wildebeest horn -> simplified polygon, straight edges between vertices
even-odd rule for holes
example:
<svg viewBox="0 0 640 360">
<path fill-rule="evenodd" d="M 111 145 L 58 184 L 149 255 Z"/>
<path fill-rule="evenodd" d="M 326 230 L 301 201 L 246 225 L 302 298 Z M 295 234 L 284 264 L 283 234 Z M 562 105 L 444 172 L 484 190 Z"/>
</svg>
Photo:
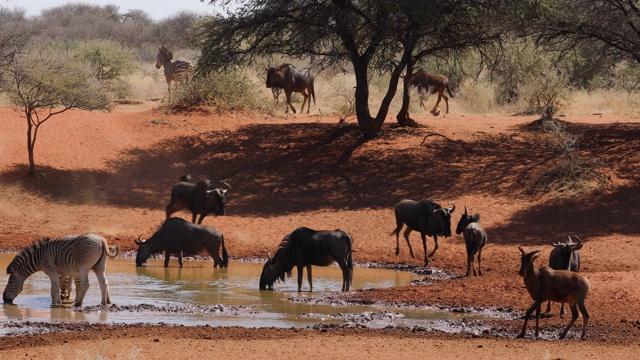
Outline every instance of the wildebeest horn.
<svg viewBox="0 0 640 360">
<path fill-rule="evenodd" d="M 138 245 L 143 245 L 141 244 L 145 243 L 140 240 L 141 239 L 141 235 L 140 234 L 137 240 L 135 240 L 135 243 Z"/>
<path fill-rule="evenodd" d="M 468 215 L 467 207 L 465 204 L 465 210 L 464 215 Z"/>
<path fill-rule="evenodd" d="M 272 261 L 272 259 L 269 251 L 268 253 L 268 261 Z"/>
<path fill-rule="evenodd" d="M 456 207 L 454 203 L 452 203 L 453 207 L 448 210 L 450 211 L 448 212 L 453 213 Z"/>
<path fill-rule="evenodd" d="M 224 182 L 221 183 L 224 184 L 230 191 L 232 189 L 230 185 L 228 183 Z"/>
<path fill-rule="evenodd" d="M 569 235 L 568 237 L 570 242 L 572 242 L 571 240 L 571 236 L 575 236 L 573 237 L 577 238 L 578 242 L 571 245 L 576 246 L 577 246 L 581 244 L 581 240 L 578 236 L 574 235 Z"/>
<path fill-rule="evenodd" d="M 518 248 L 523 255 L 525 254 L 525 253 L 524 249 L 520 246 L 518 246 Z"/>
</svg>

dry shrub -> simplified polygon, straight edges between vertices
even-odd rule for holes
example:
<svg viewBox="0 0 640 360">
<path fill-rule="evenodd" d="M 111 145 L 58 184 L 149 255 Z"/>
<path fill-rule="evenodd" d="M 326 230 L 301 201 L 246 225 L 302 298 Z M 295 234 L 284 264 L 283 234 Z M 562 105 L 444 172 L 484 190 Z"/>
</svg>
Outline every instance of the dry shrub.
<svg viewBox="0 0 640 360">
<path fill-rule="evenodd" d="M 553 194 L 563 196 L 585 194 L 605 187 L 608 183 L 608 178 L 600 161 L 583 158 L 579 152 L 576 136 L 567 132 L 564 125 L 555 119 L 544 119 L 538 120 L 541 128 L 549 135 L 549 144 L 556 156 L 555 163 L 539 176 L 534 178 L 526 193 L 539 195 L 544 194 Z"/>
</svg>

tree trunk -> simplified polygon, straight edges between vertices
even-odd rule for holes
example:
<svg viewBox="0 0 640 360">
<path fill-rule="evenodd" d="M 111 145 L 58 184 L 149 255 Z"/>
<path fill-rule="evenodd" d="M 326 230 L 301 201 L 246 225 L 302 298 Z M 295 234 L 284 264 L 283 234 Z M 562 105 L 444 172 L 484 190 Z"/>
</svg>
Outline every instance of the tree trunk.
<svg viewBox="0 0 640 360">
<path fill-rule="evenodd" d="M 36 171 L 34 157 L 34 151 L 35 139 L 33 135 L 33 129 L 34 127 L 31 121 L 31 116 L 29 113 L 27 116 L 27 121 L 28 125 L 27 132 L 28 139 L 27 140 L 29 164 L 30 174 L 32 177 L 36 177 Z"/>
<path fill-rule="evenodd" d="M 356 80 L 355 102 L 356 114 L 359 128 L 363 135 L 368 139 L 376 137 L 381 127 L 374 126 L 374 120 L 370 114 L 369 105 L 369 93 L 367 73 L 367 66 L 362 59 L 353 60 L 354 69 Z"/>
<path fill-rule="evenodd" d="M 399 112 L 396 117 L 398 124 L 402 127 L 417 127 L 417 123 L 409 117 L 410 95 L 410 84 L 413 67 L 413 61 L 408 61 L 406 68 L 406 74 L 403 80 L 403 91 L 402 106 Z"/>
</svg>

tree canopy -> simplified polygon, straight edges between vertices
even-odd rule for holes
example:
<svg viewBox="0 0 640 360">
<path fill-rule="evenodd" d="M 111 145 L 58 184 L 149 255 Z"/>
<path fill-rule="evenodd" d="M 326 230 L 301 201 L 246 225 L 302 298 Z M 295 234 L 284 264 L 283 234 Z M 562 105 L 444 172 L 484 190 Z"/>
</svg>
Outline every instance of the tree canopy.
<svg viewBox="0 0 640 360">
<path fill-rule="evenodd" d="M 356 78 L 356 113 L 360 130 L 367 135 L 375 136 L 386 118 L 402 72 L 416 62 L 420 57 L 440 51 L 480 45 L 492 41 L 510 25 L 522 23 L 526 11 L 537 8 L 528 1 L 472 0 L 389 0 L 363 1 L 335 0 L 318 1 L 299 0 L 251 0 L 242 2 L 240 7 L 224 15 L 220 14 L 204 23 L 197 37 L 202 53 L 199 63 L 200 72 L 206 72 L 254 62 L 274 54 L 280 54 L 294 58 L 307 59 L 316 67 L 351 64 Z M 372 72 L 390 73 L 389 86 L 376 114 L 372 115 L 369 108 L 369 79 Z M 209 3 L 229 3 L 215 0 Z"/>
</svg>

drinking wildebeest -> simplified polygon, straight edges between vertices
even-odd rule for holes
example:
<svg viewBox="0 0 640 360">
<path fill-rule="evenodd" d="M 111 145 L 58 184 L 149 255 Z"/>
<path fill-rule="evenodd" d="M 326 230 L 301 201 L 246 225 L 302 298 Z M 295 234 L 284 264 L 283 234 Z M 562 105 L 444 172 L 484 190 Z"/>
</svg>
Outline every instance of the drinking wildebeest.
<svg viewBox="0 0 640 360">
<path fill-rule="evenodd" d="M 403 226 L 406 225 L 404 236 L 408 245 L 412 258 L 415 258 L 409 239 L 409 234 L 414 230 L 420 232 L 422 240 L 424 252 L 424 262 L 426 266 L 429 262 L 428 257 L 433 256 L 438 248 L 438 236 L 451 237 L 451 215 L 455 209 L 455 204 L 450 208 L 445 208 L 430 199 L 417 201 L 406 199 L 399 202 L 395 207 L 395 214 L 397 227 L 392 231 L 390 235 L 396 234 L 396 255 L 399 255 L 399 233 Z M 432 252 L 427 257 L 427 251 L 426 236 L 430 236 L 434 238 L 435 246 Z"/>
<path fill-rule="evenodd" d="M 201 180 L 195 183 L 188 182 L 190 178 L 188 175 L 181 178 L 182 181 L 177 183 L 172 186 L 170 203 L 166 206 L 166 219 L 170 218 L 172 214 L 182 209 L 187 208 L 192 214 L 192 222 L 196 223 L 196 216 L 200 215 L 197 223 L 201 224 L 204 218 L 211 213 L 217 216 L 225 213 L 225 206 L 227 191 L 231 188 L 229 184 L 223 183 L 228 189 L 217 188 L 213 188 L 209 180 Z"/>
<path fill-rule="evenodd" d="M 590 288 L 590 282 L 581 274 L 567 270 L 554 270 L 546 266 L 542 266 L 537 269 L 534 268 L 534 261 L 539 255 L 540 249 L 527 253 L 520 245 L 518 248 L 521 253 L 521 266 L 518 274 L 523 277 L 525 285 L 534 303 L 525 313 L 523 328 L 521 332 L 517 337 L 522 339 L 525 335 L 528 320 L 534 309 L 536 312 L 536 323 L 535 336 L 538 337 L 539 331 L 540 308 L 543 302 L 548 300 L 558 302 L 565 302 L 569 303 L 572 314 L 572 319 L 560 336 L 560 339 L 564 339 L 567 333 L 578 317 L 578 307 L 583 317 L 583 326 L 581 339 L 585 339 L 587 326 L 589 321 L 589 315 L 585 306 L 585 301 Z"/>
<path fill-rule="evenodd" d="M 467 267 L 466 276 L 470 275 L 472 268 L 473 270 L 473 276 L 482 275 L 481 260 L 482 249 L 487 244 L 487 235 L 486 231 L 480 222 L 480 215 L 478 214 L 469 215 L 465 204 L 465 210 L 460 219 L 456 229 L 456 234 L 464 233 L 467 256 Z M 477 254 L 478 272 L 476 272 L 474 261 Z"/>
<path fill-rule="evenodd" d="M 410 85 L 417 87 L 420 94 L 420 106 L 424 107 L 424 98 L 423 94 L 428 93 L 433 94 L 438 93 L 438 98 L 434 108 L 430 111 L 434 115 L 439 115 L 438 105 L 443 97 L 446 105 L 446 115 L 449 111 L 448 98 L 444 93 L 445 88 L 453 99 L 453 95 L 449 87 L 449 82 L 446 76 L 428 72 L 423 69 L 419 69 L 411 75 L 410 81 Z"/>
<path fill-rule="evenodd" d="M 290 107 L 295 115 L 296 111 L 292 105 L 290 100 L 292 91 L 301 93 L 304 99 L 300 111 L 302 114 L 305 103 L 308 102 L 307 109 L 308 114 L 310 111 L 310 97 L 312 97 L 315 105 L 314 78 L 308 71 L 303 71 L 296 69 L 292 64 L 285 64 L 278 67 L 271 67 L 267 69 L 266 88 L 280 88 L 284 90 L 286 97 L 287 106 L 286 111 L 288 113 Z"/>
<path fill-rule="evenodd" d="M 349 287 L 352 281 L 353 268 L 352 247 L 352 238 L 350 234 L 341 230 L 327 231 L 318 231 L 303 227 L 296 229 L 284 238 L 280 244 L 273 258 L 269 257 L 263 268 L 260 278 L 259 286 L 260 290 L 272 289 L 273 285 L 278 279 L 284 282 L 285 274 L 290 277 L 292 268 L 297 266 L 298 278 L 298 291 L 301 291 L 304 266 L 307 270 L 310 290 L 313 291 L 311 266 L 327 266 L 336 261 L 342 270 L 343 276 L 342 291 L 349 291 Z"/>
<path fill-rule="evenodd" d="M 549 267 L 555 270 L 568 270 L 576 272 L 579 272 L 581 263 L 579 248 L 580 250 L 582 247 L 582 240 L 577 236 L 573 235 L 578 241 L 577 243 L 573 243 L 570 235 L 569 235 L 566 243 L 560 243 L 551 242 L 554 247 L 549 258 Z M 564 307 L 564 303 L 561 303 L 560 317 L 563 318 L 565 312 Z M 548 301 L 547 306 L 546 313 L 550 313 L 551 301 Z"/>
<path fill-rule="evenodd" d="M 51 284 L 51 296 L 53 305 L 61 305 L 60 279 L 66 279 L 66 275 L 76 279 L 76 296 L 74 306 L 80 307 L 89 287 L 88 271 L 93 270 L 98 280 L 102 294 L 101 305 L 110 304 L 108 283 L 105 277 L 107 258 L 115 258 L 119 253 L 119 248 L 115 246 L 114 254 L 110 252 L 110 248 L 106 240 L 100 235 L 88 233 L 79 235 L 68 235 L 63 237 L 42 239 L 24 247 L 15 257 L 6 269 L 10 277 L 3 294 L 3 303 L 11 303 L 22 292 L 24 283 L 29 276 L 38 271 L 42 271 L 49 277 Z"/>
<path fill-rule="evenodd" d="M 150 238 L 145 241 L 136 240 L 135 243 L 139 246 L 136 258 L 136 266 L 141 267 L 147 260 L 153 254 L 165 252 L 165 256 L 164 267 L 168 267 L 169 260 L 172 253 L 177 255 L 180 268 L 183 268 L 183 255 L 196 255 L 205 250 L 214 259 L 214 268 L 218 266 L 223 267 L 228 267 L 228 254 L 224 242 L 224 236 L 220 231 L 212 227 L 191 223 L 181 218 L 169 218 L 164 221 L 159 230 L 154 233 Z M 222 246 L 222 259 L 219 255 L 219 250 Z"/>
</svg>

